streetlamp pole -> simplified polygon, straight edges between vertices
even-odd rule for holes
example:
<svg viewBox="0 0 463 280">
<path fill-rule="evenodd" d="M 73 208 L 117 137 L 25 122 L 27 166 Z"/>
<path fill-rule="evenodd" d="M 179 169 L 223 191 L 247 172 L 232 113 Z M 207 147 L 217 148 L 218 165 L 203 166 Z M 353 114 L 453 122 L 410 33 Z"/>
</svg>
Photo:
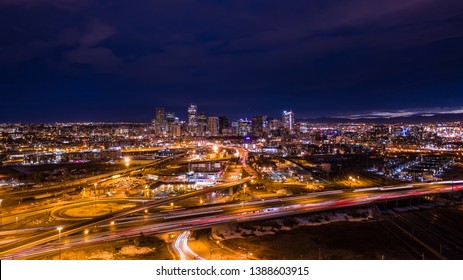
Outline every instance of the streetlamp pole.
<svg viewBox="0 0 463 280">
<path fill-rule="evenodd" d="M 61 241 L 61 233 L 62 227 L 58 227 L 57 229 L 59 233 L 59 241 Z"/>
</svg>

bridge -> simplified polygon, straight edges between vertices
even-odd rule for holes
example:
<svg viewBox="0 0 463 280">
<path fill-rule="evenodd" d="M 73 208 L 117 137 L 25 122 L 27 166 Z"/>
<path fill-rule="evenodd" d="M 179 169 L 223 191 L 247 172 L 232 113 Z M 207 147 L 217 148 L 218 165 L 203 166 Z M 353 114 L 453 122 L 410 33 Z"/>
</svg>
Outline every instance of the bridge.
<svg viewBox="0 0 463 280">
<path fill-rule="evenodd" d="M 24 240 L 17 241 L 0 246 L 0 257 L 5 258 L 23 258 L 77 246 L 94 244 L 104 241 L 112 241 L 137 236 L 142 232 L 146 234 L 156 234 L 184 230 L 207 228 L 220 224 L 246 222 L 277 218 L 287 216 L 379 203 L 386 201 L 397 200 L 446 193 L 458 192 L 463 190 L 463 181 L 450 181 L 434 183 L 411 184 L 399 186 L 388 186 L 364 189 L 330 191 L 283 198 L 258 199 L 237 203 L 218 204 L 194 207 L 195 208 L 159 212 L 149 217 L 142 215 L 131 216 L 147 209 L 163 205 L 194 196 L 227 189 L 235 185 L 242 184 L 254 178 L 251 176 L 244 179 L 211 187 L 175 197 L 152 202 L 124 211 L 95 218 L 91 220 L 64 227 L 58 237 L 55 230 L 51 230 Z M 98 226 L 104 230 L 96 233 L 90 237 L 80 234 L 93 226 Z M 62 235 L 68 236 L 68 243 L 62 243 L 55 241 Z"/>
</svg>

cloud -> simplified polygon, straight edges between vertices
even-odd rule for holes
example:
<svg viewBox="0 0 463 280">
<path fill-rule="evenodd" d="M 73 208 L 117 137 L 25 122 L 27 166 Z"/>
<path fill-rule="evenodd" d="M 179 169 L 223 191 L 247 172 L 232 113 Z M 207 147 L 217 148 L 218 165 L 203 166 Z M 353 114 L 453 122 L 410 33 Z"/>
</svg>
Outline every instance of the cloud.
<svg viewBox="0 0 463 280">
<path fill-rule="evenodd" d="M 116 33 L 116 29 L 110 25 L 99 21 L 95 20 L 88 23 L 84 32 L 82 36 L 79 41 L 79 44 L 84 47 L 90 47 L 95 46 L 107 39 Z"/>
<path fill-rule="evenodd" d="M 451 107 L 437 107 L 437 108 L 415 109 L 417 108 L 408 109 L 404 109 L 393 111 L 380 111 L 358 114 L 354 114 L 343 116 L 337 116 L 337 118 L 345 118 L 356 119 L 367 118 L 371 119 L 380 118 L 395 118 L 400 117 L 423 116 L 432 116 L 440 114 L 463 114 L 463 107 L 449 108 Z"/>
<path fill-rule="evenodd" d="M 288 2 L 276 0 L 257 1 L 249 0 L 177 0 L 107 1 L 77 0 L 0 0 L 0 17 L 4 23 L 0 28 L 0 82 L 16 83 L 22 87 L 25 98 L 43 88 L 44 99 L 51 94 L 56 83 L 90 92 L 98 85 L 108 92 L 117 92 L 122 96 L 128 92 L 139 95 L 138 101 L 149 99 L 152 104 L 174 103 L 180 100 L 219 100 L 231 105 L 245 100 L 251 108 L 258 108 L 264 113 L 284 105 L 312 115 L 348 115 L 354 117 L 398 116 L 417 113 L 412 110 L 392 110 L 402 108 L 463 105 L 462 88 L 463 50 L 463 0 L 331 0 L 296 0 Z M 156 98 L 159 93 L 166 93 L 165 99 Z M 376 110 L 371 114 L 352 114 Z M 93 84 L 84 81 L 98 81 Z"/>
</svg>

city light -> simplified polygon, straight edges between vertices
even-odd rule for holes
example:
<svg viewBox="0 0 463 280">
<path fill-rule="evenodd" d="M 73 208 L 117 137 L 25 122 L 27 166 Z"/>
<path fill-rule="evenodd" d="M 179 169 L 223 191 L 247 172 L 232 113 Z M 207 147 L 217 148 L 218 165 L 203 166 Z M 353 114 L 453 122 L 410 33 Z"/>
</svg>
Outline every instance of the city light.
<svg viewBox="0 0 463 280">
<path fill-rule="evenodd" d="M 61 241 L 61 232 L 63 228 L 61 227 L 57 227 L 57 228 L 59 235 L 59 241 Z"/>
<path fill-rule="evenodd" d="M 410 126 L 401 124 L 379 126 L 371 124 L 303 124 L 304 130 L 287 110 L 286 121 L 272 119 L 276 135 L 270 130 L 257 137 L 239 134 L 260 131 L 264 128 L 253 126 L 251 120 L 244 118 L 235 123 L 236 131 L 227 130 L 227 137 L 213 142 L 188 134 L 193 131 L 197 136 L 199 124 L 204 124 L 205 115 L 190 116 L 197 126 L 181 126 L 179 139 L 169 138 L 170 130 L 163 131 L 161 136 L 151 138 L 149 130 L 142 126 L 137 133 L 127 134 L 131 127 L 122 125 L 116 131 L 122 133 L 112 139 L 121 142 L 131 136 L 131 143 L 109 151 L 107 145 L 95 146 L 89 151 L 89 144 L 47 149 L 30 147 L 35 156 L 30 158 L 22 153 L 9 153 L 5 165 L 42 165 L 49 176 L 30 186 L 19 178 L 4 179 L 5 174 L 0 176 L 0 185 L 13 190 L 23 189 L 34 198 L 26 207 L 20 199 L 10 195 L 13 202 L 8 204 L 13 213 L 21 213 L 21 224 L 18 216 L 8 217 L 8 226 L 27 229 L 30 216 L 22 207 L 30 208 L 30 212 L 44 211 L 45 215 L 67 220 L 72 229 L 80 232 L 84 242 L 112 241 L 118 233 L 126 230 L 129 239 L 147 232 L 145 227 L 154 219 L 153 232 L 160 231 L 168 224 L 173 232 L 178 228 L 206 228 L 212 225 L 226 224 L 231 219 L 260 223 L 263 219 L 288 217 L 295 213 L 302 215 L 351 207 L 369 207 L 381 202 L 419 197 L 427 201 L 435 201 L 438 194 L 445 201 L 445 192 L 451 192 L 450 200 L 454 202 L 463 186 L 456 174 L 451 183 L 442 179 L 446 172 L 462 164 L 459 144 L 463 130 L 455 124 L 445 124 L 453 130 L 448 134 L 441 130 L 442 137 L 427 136 L 428 126 L 435 128 L 436 124 Z M 83 138 L 97 131 L 107 136 L 106 126 L 96 129 L 92 123 L 86 131 L 86 125 L 78 124 L 73 130 Z M 135 157 L 140 164 L 126 171 L 117 170 L 115 163 L 119 158 L 128 169 Z M 64 167 L 54 170 L 61 159 L 73 164 L 68 169 Z M 253 259 L 256 254 L 241 248 L 240 256 Z M 150 216 L 146 206 L 165 208 Z M 3 215 L 4 200 L 0 200 L 2 229 L 6 226 Z M 194 248 L 190 248 L 194 253 L 185 252 L 185 258 L 195 258 Z M 160 118 L 155 122 L 167 126 L 159 109 Z M 208 136 L 208 125 L 203 125 L 201 132 Z M 418 134 L 407 140 L 403 132 Z M 60 242 L 63 227 L 56 227 Z M 220 241 L 215 239 L 211 244 L 222 248 Z M 219 248 L 209 247 L 210 256 Z M 95 219 L 101 219 L 101 225 L 90 222 Z M 263 115 L 252 118 L 264 122 Z M 79 164 L 92 162 L 92 168 Z M 46 221 L 37 221 L 44 227 L 48 226 Z M 78 245 L 78 235 L 71 235 Z M 124 222 L 116 227 L 116 219 Z M 29 248 L 41 248 L 31 244 Z M 62 195 L 53 195 L 50 190 Z M 45 241 L 40 246 L 48 247 Z M 109 236 L 105 230 L 114 233 Z M 224 250 L 221 255 L 229 254 Z M 384 185 L 391 181 L 391 186 Z"/>
<path fill-rule="evenodd" d="M 52 277 L 124 279 L 134 277 L 144 280 L 182 276 L 192 280 L 216 274 L 217 279 L 287 278 L 318 277 L 330 279 L 455 278 L 461 271 L 458 261 L 438 268 L 433 260 L 463 260 L 463 0 L 403 1 L 86 1 L 4 0 L 1 5 L 0 106 L 0 254 L 3 278 L 32 280 Z M 47 270 L 45 261 L 28 268 L 28 263 L 16 264 L 16 260 L 118 260 L 113 270 L 104 263 L 88 267 L 82 262 L 59 263 Z M 170 265 L 165 260 L 207 260 L 248 260 L 245 266 L 219 262 Z M 147 270 L 135 263 L 126 269 L 124 260 L 158 260 L 162 262 L 143 262 Z M 379 260 L 431 260 L 426 262 L 383 262 Z M 325 265 L 322 260 L 349 260 L 348 264 L 336 262 Z M 7 267 L 12 266 L 12 277 L 3 277 Z M 371 259 L 366 265 L 356 263 Z"/>
</svg>

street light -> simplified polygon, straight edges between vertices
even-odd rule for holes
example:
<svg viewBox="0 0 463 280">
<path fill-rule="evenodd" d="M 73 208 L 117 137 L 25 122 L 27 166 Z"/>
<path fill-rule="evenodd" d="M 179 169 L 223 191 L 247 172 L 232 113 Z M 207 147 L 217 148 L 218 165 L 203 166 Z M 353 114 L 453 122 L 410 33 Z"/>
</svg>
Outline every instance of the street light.
<svg viewBox="0 0 463 280">
<path fill-rule="evenodd" d="M 248 249 L 241 247 L 239 247 L 237 248 L 243 250 L 246 254 L 246 259 L 249 259 L 250 255 L 252 257 L 253 254 L 251 252 L 250 253 Z"/>
<path fill-rule="evenodd" d="M 62 227 L 57 227 L 57 229 L 59 233 L 59 241 L 61 241 L 61 233 Z"/>
<path fill-rule="evenodd" d="M 127 168 L 129 167 L 130 163 L 130 158 L 129 157 L 125 157 L 124 161 L 125 159 L 125 164 Z"/>
<path fill-rule="evenodd" d="M 172 211 L 174 208 L 174 203 L 172 202 L 171 201 L 170 206 L 172 207 Z"/>
</svg>

